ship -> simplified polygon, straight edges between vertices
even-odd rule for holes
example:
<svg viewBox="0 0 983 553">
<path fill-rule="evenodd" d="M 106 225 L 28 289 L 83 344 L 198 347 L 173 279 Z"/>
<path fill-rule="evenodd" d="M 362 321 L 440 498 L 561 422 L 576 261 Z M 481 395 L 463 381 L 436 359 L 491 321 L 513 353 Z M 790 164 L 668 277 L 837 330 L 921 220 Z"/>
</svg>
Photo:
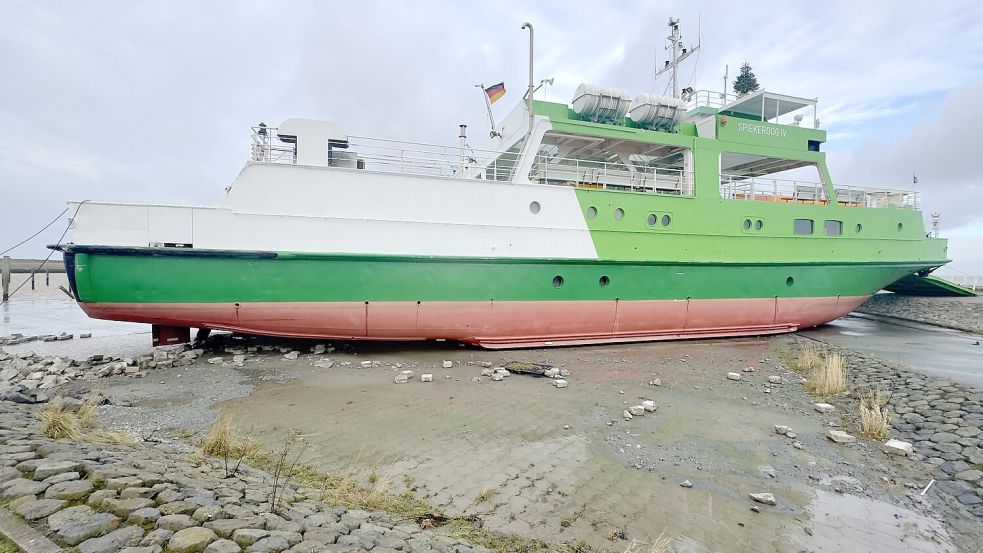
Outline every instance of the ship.
<svg viewBox="0 0 983 553">
<path fill-rule="evenodd" d="M 530 32 L 530 78 L 526 95 L 478 147 L 472 147 L 461 125 L 457 144 L 441 145 L 349 135 L 338 123 L 292 118 L 275 127 L 253 126 L 250 157 L 217 206 L 140 205 L 90 201 L 70 202 L 66 242 L 51 247 L 62 252 L 72 294 L 89 317 L 152 324 L 154 345 L 188 342 L 191 328 L 283 337 L 341 340 L 450 340 L 487 348 L 517 348 L 778 334 L 820 325 L 848 314 L 873 294 L 903 278 L 932 271 L 947 262 L 947 242 L 927 234 L 915 189 L 847 185 L 831 178 L 823 149 L 827 136 L 817 120 L 818 100 L 759 90 L 739 95 L 680 87 L 674 74 L 685 55 L 676 20 L 670 20 L 672 95 L 631 94 L 617 88 L 582 83 L 569 104 L 535 100 Z"/>
</svg>

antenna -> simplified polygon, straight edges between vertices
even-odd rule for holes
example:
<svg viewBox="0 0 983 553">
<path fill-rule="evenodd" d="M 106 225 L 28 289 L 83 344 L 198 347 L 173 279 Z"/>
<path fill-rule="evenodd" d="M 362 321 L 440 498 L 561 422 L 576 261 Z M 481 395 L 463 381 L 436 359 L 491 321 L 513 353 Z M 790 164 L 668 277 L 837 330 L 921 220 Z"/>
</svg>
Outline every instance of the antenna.
<svg viewBox="0 0 983 553">
<path fill-rule="evenodd" d="M 671 50 L 670 60 L 667 60 L 665 66 L 656 73 L 656 78 L 667 71 L 671 71 L 671 80 L 674 98 L 680 98 L 680 88 L 678 80 L 678 65 L 688 57 L 700 49 L 700 43 L 689 48 L 682 47 L 682 38 L 679 29 L 679 19 L 670 17 L 668 23 L 670 34 L 666 37 L 667 41 L 666 50 Z"/>
</svg>

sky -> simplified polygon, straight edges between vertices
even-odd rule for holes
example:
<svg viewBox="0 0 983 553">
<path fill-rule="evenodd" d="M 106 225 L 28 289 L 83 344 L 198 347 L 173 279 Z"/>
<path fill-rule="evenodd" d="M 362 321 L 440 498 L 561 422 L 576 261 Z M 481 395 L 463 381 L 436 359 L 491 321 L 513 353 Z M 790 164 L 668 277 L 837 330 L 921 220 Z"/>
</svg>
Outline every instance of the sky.
<svg viewBox="0 0 983 553">
<path fill-rule="evenodd" d="M 976 130 L 983 112 L 983 3 L 867 1 L 809 3 L 760 1 L 474 2 L 307 1 L 0 1 L 0 251 L 26 237 L 56 216 L 69 200 L 214 205 L 249 156 L 249 127 L 261 121 L 274 125 L 291 116 L 335 121 L 351 134 L 454 145 L 459 124 L 467 123 L 474 137 L 489 130 L 483 99 L 473 84 L 505 82 L 508 94 L 493 107 L 499 120 L 521 99 L 527 78 L 527 33 L 519 28 L 525 20 L 535 25 L 535 78 L 555 78 L 536 98 L 568 102 L 580 82 L 591 82 L 638 92 L 665 92 L 667 81 L 654 79 L 654 67 L 667 59 L 663 48 L 668 16 L 681 17 L 684 42 L 702 45 L 680 68 L 682 84 L 713 91 L 722 88 L 725 63 L 733 78 L 740 63 L 750 62 L 762 88 L 791 95 L 819 98 L 819 118 L 828 135 L 828 164 L 836 184 L 909 188 L 916 173 L 923 212 L 941 211 L 942 236 L 950 238 L 951 270 L 983 276 L 983 188 L 976 163 L 982 143 Z M 55 242 L 64 227 L 59 223 L 11 255 L 28 258 L 47 255 L 43 244 Z"/>
</svg>

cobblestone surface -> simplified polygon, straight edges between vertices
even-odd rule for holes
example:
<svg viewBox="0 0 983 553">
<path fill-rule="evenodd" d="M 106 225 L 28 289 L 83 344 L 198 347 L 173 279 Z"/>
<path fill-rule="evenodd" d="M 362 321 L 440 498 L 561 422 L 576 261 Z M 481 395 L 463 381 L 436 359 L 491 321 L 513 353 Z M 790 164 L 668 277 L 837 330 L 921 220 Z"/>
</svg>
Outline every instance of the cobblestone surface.
<svg viewBox="0 0 983 553">
<path fill-rule="evenodd" d="M 894 317 L 956 329 L 983 335 L 983 297 L 925 297 L 903 296 L 891 293 L 874 295 L 856 310 L 862 313 Z"/>
</svg>

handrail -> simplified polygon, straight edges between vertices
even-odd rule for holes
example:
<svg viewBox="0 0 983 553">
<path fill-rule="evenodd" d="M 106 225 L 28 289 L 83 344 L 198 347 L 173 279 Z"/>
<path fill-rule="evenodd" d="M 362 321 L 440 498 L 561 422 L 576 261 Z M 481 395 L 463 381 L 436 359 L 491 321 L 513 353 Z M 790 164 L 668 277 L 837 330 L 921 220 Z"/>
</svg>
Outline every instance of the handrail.
<svg viewBox="0 0 983 553">
<path fill-rule="evenodd" d="M 824 204 L 829 202 L 824 184 L 819 182 L 738 175 L 720 173 L 720 193 L 722 198 L 728 199 L 785 202 L 790 203 L 820 203 Z M 834 185 L 838 205 L 858 207 L 910 207 L 917 211 L 920 209 L 919 195 L 917 191 L 874 187 L 861 187 L 850 185 Z"/>
</svg>

